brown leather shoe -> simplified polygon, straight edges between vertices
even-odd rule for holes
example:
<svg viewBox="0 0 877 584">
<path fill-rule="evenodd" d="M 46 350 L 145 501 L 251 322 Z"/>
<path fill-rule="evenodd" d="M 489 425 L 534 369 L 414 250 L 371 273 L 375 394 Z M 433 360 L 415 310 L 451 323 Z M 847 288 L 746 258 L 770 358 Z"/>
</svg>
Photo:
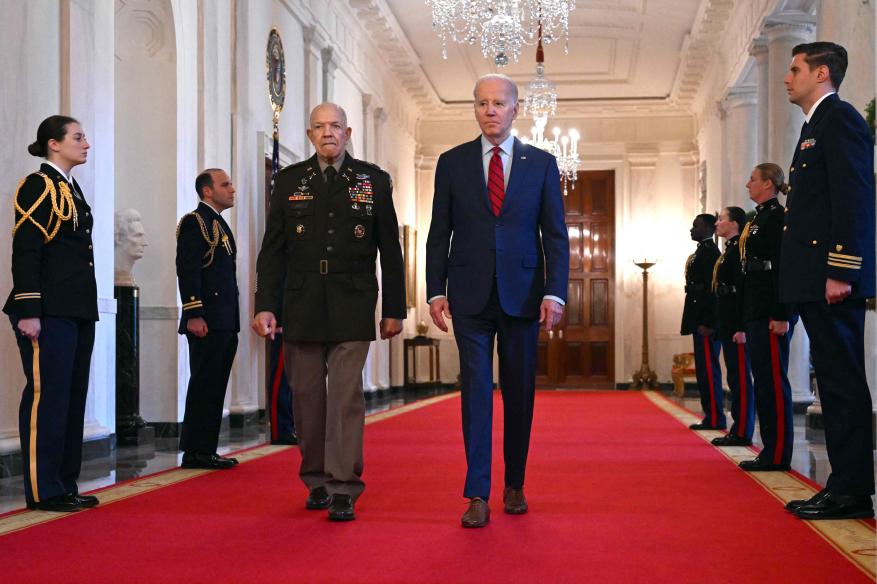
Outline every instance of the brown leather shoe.
<svg viewBox="0 0 877 584">
<path fill-rule="evenodd" d="M 486 526 L 490 518 L 490 510 L 486 501 L 479 497 L 471 498 L 467 511 L 462 515 L 462 526 L 466 528 L 476 528 Z"/>
<path fill-rule="evenodd" d="M 509 487 L 504 489 L 503 497 L 504 507 L 504 511 L 509 514 L 525 514 L 528 510 L 528 505 L 522 489 L 517 489 Z"/>
</svg>

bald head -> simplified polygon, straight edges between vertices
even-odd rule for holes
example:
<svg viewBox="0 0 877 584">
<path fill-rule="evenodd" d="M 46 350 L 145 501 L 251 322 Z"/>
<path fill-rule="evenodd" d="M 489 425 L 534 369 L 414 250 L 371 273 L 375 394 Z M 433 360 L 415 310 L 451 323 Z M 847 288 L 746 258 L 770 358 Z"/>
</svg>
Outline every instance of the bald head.
<svg viewBox="0 0 877 584">
<path fill-rule="evenodd" d="M 333 103 L 322 103 L 314 108 L 311 113 L 307 135 L 309 139 L 314 146 L 318 156 L 329 164 L 334 164 L 335 160 L 343 155 L 351 134 L 351 130 L 348 126 L 346 113 L 341 107 Z"/>
</svg>

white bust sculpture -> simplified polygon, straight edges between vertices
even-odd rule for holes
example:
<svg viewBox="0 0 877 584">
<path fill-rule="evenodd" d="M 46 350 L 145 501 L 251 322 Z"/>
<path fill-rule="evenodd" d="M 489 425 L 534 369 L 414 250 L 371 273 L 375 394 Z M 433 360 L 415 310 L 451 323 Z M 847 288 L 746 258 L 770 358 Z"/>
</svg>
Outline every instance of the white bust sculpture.
<svg viewBox="0 0 877 584">
<path fill-rule="evenodd" d="M 136 209 L 123 209 L 115 213 L 114 246 L 115 255 L 114 270 L 114 280 L 116 286 L 136 286 L 132 271 L 134 263 L 144 256 L 144 248 L 148 245 L 140 214 Z"/>
</svg>

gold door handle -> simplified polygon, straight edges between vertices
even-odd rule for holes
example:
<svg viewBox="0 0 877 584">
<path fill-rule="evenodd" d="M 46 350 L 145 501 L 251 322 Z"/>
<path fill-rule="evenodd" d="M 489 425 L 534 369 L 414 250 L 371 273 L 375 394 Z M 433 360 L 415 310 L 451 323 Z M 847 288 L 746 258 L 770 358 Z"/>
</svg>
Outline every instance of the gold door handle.
<svg viewBox="0 0 877 584">
<path fill-rule="evenodd" d="M 558 331 L 559 337 L 562 341 L 564 334 L 564 333 L 563 329 L 562 329 Z"/>
<path fill-rule="evenodd" d="M 554 331 L 552 330 L 550 330 L 548 331 L 549 335 L 549 339 L 552 339 L 553 341 L 554 335 Z"/>
</svg>

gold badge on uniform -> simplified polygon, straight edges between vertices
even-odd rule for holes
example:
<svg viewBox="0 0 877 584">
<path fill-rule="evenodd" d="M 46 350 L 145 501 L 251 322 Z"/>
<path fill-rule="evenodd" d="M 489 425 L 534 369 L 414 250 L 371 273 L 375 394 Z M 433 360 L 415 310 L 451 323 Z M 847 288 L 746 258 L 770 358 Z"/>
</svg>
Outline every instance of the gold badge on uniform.
<svg viewBox="0 0 877 584">
<path fill-rule="evenodd" d="M 295 229 L 296 233 L 299 235 L 305 233 L 305 226 L 302 224 L 298 224 Z"/>
<path fill-rule="evenodd" d="M 843 249 L 843 245 L 839 245 L 839 244 L 835 246 L 837 252 L 841 252 Z"/>
<path fill-rule="evenodd" d="M 356 225 L 354 229 L 354 236 L 359 239 L 360 239 L 364 238 L 366 233 L 365 228 L 363 225 Z"/>
</svg>

